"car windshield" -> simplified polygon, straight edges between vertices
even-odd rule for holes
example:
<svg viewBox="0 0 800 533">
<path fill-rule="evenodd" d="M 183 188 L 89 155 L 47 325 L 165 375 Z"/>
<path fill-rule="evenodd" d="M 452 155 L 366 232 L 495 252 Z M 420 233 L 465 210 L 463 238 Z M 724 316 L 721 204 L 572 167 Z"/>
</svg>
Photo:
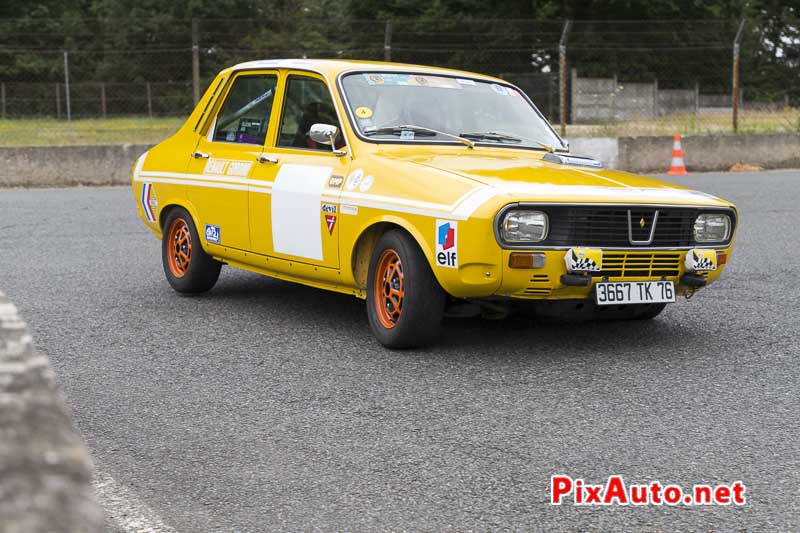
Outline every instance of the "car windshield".
<svg viewBox="0 0 800 533">
<path fill-rule="evenodd" d="M 359 131 L 362 135 L 377 140 L 391 139 L 406 141 L 431 142 L 454 141 L 454 136 L 477 143 L 543 149 L 561 149 L 566 148 L 549 125 L 518 90 L 510 86 L 473 79 L 423 74 L 370 72 L 348 74 L 341 79 L 344 92 Z"/>
</svg>

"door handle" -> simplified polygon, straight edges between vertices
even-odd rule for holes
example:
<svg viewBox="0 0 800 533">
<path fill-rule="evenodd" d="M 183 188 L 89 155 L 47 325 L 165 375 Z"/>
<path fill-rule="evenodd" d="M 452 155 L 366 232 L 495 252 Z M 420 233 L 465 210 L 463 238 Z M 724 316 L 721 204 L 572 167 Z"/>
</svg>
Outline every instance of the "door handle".
<svg viewBox="0 0 800 533">
<path fill-rule="evenodd" d="M 280 161 L 277 157 L 263 156 L 263 155 L 256 158 L 256 161 L 260 163 L 269 163 L 276 164 Z"/>
<path fill-rule="evenodd" d="M 191 154 L 193 158 L 200 159 L 208 159 L 210 156 L 210 154 L 198 151 L 196 151 Z"/>
</svg>

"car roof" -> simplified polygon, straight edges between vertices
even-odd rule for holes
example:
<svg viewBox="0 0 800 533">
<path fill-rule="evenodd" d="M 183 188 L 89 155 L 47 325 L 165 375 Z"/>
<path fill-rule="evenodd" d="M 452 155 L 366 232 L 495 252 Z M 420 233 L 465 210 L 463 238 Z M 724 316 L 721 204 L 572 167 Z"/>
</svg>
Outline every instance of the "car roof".
<svg viewBox="0 0 800 533">
<path fill-rule="evenodd" d="M 241 63 L 230 68 L 234 71 L 260 69 L 290 69 L 307 70 L 319 73 L 333 79 L 341 73 L 349 71 L 394 72 L 408 72 L 447 75 L 459 75 L 465 77 L 478 78 L 496 82 L 504 81 L 491 76 L 464 71 L 420 65 L 374 61 L 314 59 L 271 59 L 269 60 L 259 60 Z"/>
</svg>

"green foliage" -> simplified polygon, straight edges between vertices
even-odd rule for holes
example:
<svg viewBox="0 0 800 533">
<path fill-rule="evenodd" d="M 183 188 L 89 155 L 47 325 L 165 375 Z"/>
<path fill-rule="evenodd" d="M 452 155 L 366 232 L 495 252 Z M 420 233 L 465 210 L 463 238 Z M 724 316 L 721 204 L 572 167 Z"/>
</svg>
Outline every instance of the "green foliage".
<svg viewBox="0 0 800 533">
<path fill-rule="evenodd" d="M 569 43 L 569 64 L 583 76 L 619 76 L 619 80 L 648 81 L 658 78 L 660 86 L 688 88 L 699 82 L 706 90 L 729 91 L 732 40 L 742 16 L 748 19 L 742 45 L 742 80 L 747 98 L 771 101 L 783 99 L 788 90 L 795 105 L 800 99 L 797 81 L 800 64 L 800 0 L 607 0 L 509 0 L 500 4 L 483 0 L 213 0 L 4 0 L 0 5 L 0 81 L 58 83 L 63 77 L 63 50 L 69 50 L 71 79 L 86 82 L 185 82 L 191 79 L 192 18 L 199 18 L 202 79 L 207 82 L 219 69 L 244 60 L 279 57 L 317 57 L 382 59 L 385 20 L 393 20 L 392 61 L 446 66 L 495 74 L 537 74 L 557 72 L 559 40 L 564 18 L 575 20 Z"/>
</svg>

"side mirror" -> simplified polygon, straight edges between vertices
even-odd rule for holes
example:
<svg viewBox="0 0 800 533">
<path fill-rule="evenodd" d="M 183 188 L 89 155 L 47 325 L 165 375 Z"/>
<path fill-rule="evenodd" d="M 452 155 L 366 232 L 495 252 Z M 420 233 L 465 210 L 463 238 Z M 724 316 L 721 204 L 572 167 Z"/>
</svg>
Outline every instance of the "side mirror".
<svg viewBox="0 0 800 533">
<path fill-rule="evenodd" d="M 330 145 L 334 154 L 337 155 L 343 155 L 347 152 L 343 150 L 337 150 L 335 147 L 335 139 L 339 133 L 339 129 L 335 126 L 321 123 L 317 123 L 312 125 L 309 131 L 309 137 L 316 143 L 324 145 Z"/>
</svg>

